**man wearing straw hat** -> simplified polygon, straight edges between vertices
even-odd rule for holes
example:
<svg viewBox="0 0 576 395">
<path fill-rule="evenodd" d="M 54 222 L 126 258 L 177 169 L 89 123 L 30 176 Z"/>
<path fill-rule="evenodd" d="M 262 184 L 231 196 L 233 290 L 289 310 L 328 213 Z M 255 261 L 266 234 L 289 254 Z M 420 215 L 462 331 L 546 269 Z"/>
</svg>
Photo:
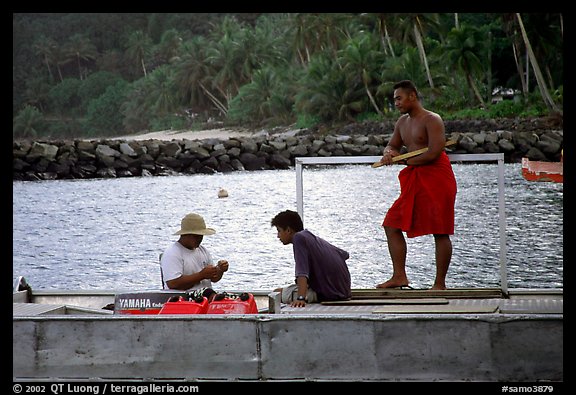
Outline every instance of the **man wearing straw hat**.
<svg viewBox="0 0 576 395">
<path fill-rule="evenodd" d="M 205 247 L 200 245 L 205 235 L 212 235 L 217 232 L 213 229 L 207 227 L 203 218 L 195 213 L 189 213 L 181 221 L 181 229 L 173 234 L 181 237 L 166 249 L 161 258 L 162 275 L 165 289 L 174 289 L 191 291 L 198 290 L 203 291 L 208 290 L 207 298 L 214 293 L 212 289 L 212 282 L 218 282 L 229 267 L 227 260 L 220 260 L 214 265 L 210 253 Z"/>
</svg>

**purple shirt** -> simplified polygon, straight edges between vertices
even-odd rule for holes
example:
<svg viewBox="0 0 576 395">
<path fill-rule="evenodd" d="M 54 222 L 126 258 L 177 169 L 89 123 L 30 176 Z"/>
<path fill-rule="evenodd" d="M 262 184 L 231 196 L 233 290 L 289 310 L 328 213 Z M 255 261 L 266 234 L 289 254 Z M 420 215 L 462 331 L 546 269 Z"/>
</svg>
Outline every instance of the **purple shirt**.
<svg viewBox="0 0 576 395">
<path fill-rule="evenodd" d="M 351 277 L 346 262 L 349 257 L 349 253 L 316 236 L 306 229 L 294 234 L 292 241 L 295 263 L 295 277 L 304 276 L 308 278 L 308 286 L 317 293 L 319 301 L 342 300 L 351 298 Z"/>
</svg>

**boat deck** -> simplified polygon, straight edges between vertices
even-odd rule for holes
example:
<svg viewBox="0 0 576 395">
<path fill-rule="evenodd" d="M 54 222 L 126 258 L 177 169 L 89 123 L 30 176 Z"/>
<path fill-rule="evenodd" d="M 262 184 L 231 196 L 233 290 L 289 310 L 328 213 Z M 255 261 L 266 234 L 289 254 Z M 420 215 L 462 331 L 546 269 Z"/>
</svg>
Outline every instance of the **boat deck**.
<svg viewBox="0 0 576 395">
<path fill-rule="evenodd" d="M 513 290 L 504 295 L 497 289 L 463 289 L 443 291 L 417 290 L 371 290 L 355 290 L 350 301 L 309 304 L 301 309 L 280 303 L 277 292 L 255 292 L 255 298 L 265 307 L 257 314 L 218 314 L 146 315 L 117 314 L 101 308 L 114 294 L 76 293 L 32 292 L 32 298 L 20 300 L 15 293 L 13 305 L 13 380 L 114 380 L 247 381 L 503 381 L 563 381 L 563 289 Z M 218 334 L 216 336 L 191 336 L 190 333 Z M 80 306 L 82 301 L 92 303 L 94 307 Z M 198 350 L 202 350 L 204 358 L 197 358 Z"/>
<path fill-rule="evenodd" d="M 517 300 L 499 299 L 456 299 L 452 300 L 442 299 L 399 299 L 394 301 L 384 300 L 358 300 L 350 304 L 310 304 L 303 308 L 291 307 L 287 305 L 282 307 L 281 314 L 399 314 L 481 314 L 490 313 L 513 314 L 563 314 L 563 300 L 551 299 L 521 299 Z"/>
<path fill-rule="evenodd" d="M 292 307 L 279 301 L 279 293 L 264 291 L 254 292 L 260 314 L 307 315 L 354 315 L 377 314 L 563 314 L 563 289 L 551 290 L 523 289 L 511 290 L 505 298 L 499 289 L 486 288 L 484 289 L 453 289 L 442 291 L 402 289 L 353 289 L 352 299 L 347 301 L 329 302 L 307 304 L 305 307 Z M 113 311 L 101 308 L 112 301 L 115 293 L 90 293 L 84 294 L 78 293 L 65 297 L 57 292 L 37 292 L 31 303 L 16 299 L 13 304 L 13 317 L 56 315 L 113 315 Z"/>
<path fill-rule="evenodd" d="M 499 289 L 487 289 L 455 289 L 442 291 L 422 290 L 378 290 L 372 289 L 354 290 L 351 300 L 345 301 L 308 304 L 304 307 L 293 307 L 281 304 L 279 314 L 489 314 L 563 314 L 563 295 L 562 290 L 512 290 L 508 297 L 504 297 Z"/>
</svg>

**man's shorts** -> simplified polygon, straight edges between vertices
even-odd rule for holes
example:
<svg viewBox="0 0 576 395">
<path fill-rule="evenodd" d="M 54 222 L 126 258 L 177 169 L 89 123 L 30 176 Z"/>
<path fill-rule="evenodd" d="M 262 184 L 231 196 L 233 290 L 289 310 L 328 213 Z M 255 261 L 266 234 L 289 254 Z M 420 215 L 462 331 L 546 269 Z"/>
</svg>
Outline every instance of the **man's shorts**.
<svg viewBox="0 0 576 395">
<path fill-rule="evenodd" d="M 281 303 L 292 303 L 297 298 L 298 294 L 298 284 L 292 284 L 282 288 Z M 318 299 L 316 292 L 310 288 L 308 288 L 306 297 L 307 299 L 307 303 L 317 303 Z"/>
</svg>

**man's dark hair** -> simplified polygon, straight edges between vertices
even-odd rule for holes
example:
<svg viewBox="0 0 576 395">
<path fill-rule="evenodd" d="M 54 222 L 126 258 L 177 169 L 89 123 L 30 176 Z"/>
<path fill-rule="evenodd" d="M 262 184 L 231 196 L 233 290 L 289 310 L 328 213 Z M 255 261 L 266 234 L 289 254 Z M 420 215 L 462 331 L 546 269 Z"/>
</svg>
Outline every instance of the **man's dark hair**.
<svg viewBox="0 0 576 395">
<path fill-rule="evenodd" d="M 271 222 L 271 225 L 278 227 L 282 229 L 286 229 L 289 227 L 296 232 L 303 230 L 303 223 L 298 213 L 290 210 L 285 211 L 281 212 L 274 217 Z"/>
<path fill-rule="evenodd" d="M 417 98 L 420 99 L 420 95 L 416 87 L 412 81 L 408 80 L 402 80 L 394 85 L 393 88 L 394 90 L 399 89 L 403 89 L 409 92 L 414 92 Z"/>
</svg>

